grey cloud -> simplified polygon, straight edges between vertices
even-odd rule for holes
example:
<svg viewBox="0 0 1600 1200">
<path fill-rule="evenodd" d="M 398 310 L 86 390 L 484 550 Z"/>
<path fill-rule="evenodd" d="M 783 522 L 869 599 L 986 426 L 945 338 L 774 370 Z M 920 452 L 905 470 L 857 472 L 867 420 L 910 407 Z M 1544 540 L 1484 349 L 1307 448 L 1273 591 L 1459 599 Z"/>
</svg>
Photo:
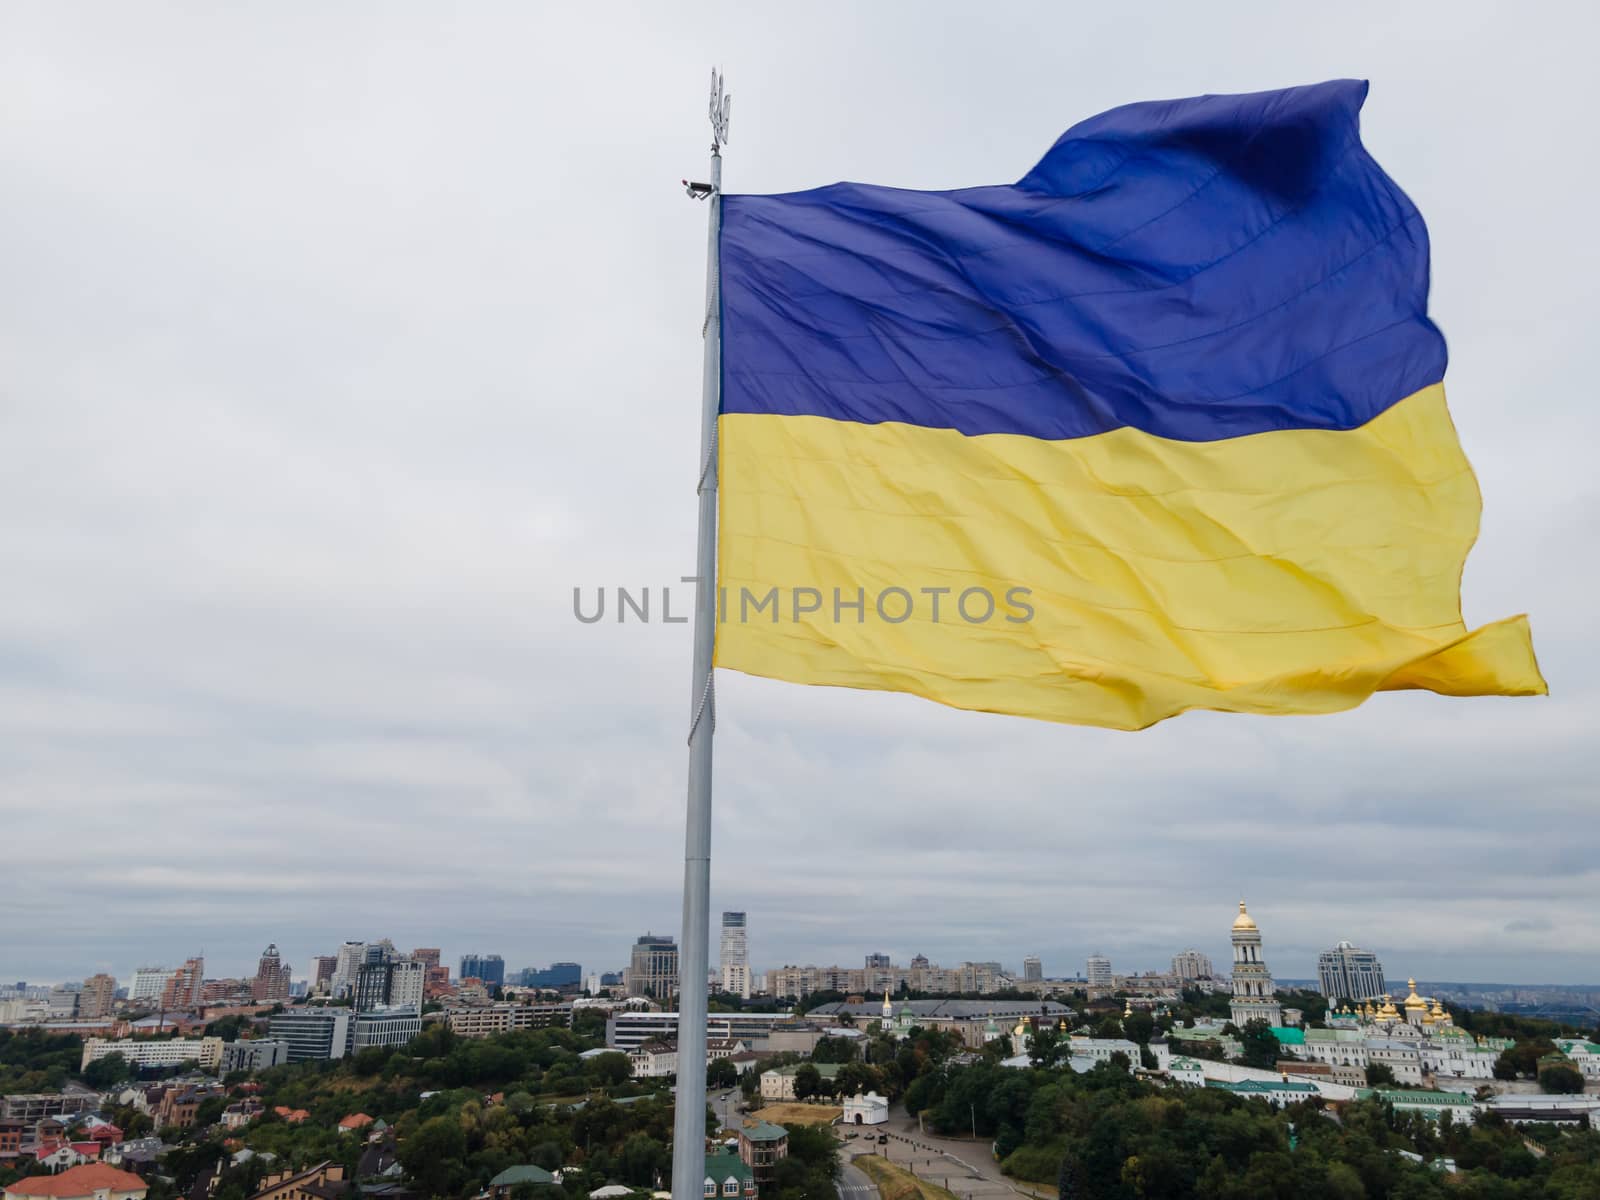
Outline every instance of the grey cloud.
<svg viewBox="0 0 1600 1200">
<path fill-rule="evenodd" d="M 1232 905 L 1247 897 L 1280 974 L 1310 975 L 1316 951 L 1344 936 L 1379 950 L 1394 974 L 1593 981 L 1595 869 L 1582 848 L 1595 797 L 1596 416 L 1588 399 L 1597 251 L 1583 237 L 1596 180 L 1582 117 L 1600 98 L 1584 56 L 1600 18 L 1578 5 L 1544 26 L 1492 5 L 1456 7 L 1443 45 L 1438 13 L 1374 5 L 1306 12 L 1011 8 L 977 22 L 967 7 L 814 5 L 803 23 L 754 6 L 613 13 L 506 4 L 451 10 L 405 4 L 298 12 L 273 5 L 13 8 L 0 54 L 0 513 L 0 804 L 7 883 L 0 977 L 73 977 L 206 951 L 214 972 L 241 972 L 273 940 L 300 968 L 347 936 L 616 967 L 634 935 L 677 926 L 689 639 L 686 626 L 577 625 L 571 587 L 672 584 L 692 563 L 705 212 L 676 187 L 704 163 L 703 76 L 719 60 L 737 98 L 726 180 L 732 190 L 777 191 L 849 178 L 932 188 L 1016 179 L 1070 122 L 1130 99 L 1266 87 L 1359 71 L 1373 79 L 1364 136 L 1430 219 L 1437 317 L 1450 338 L 1452 408 L 1486 496 L 1484 527 L 1463 588 L 1470 621 L 1530 610 L 1551 699 L 1461 702 L 1397 693 L 1338 717 L 1272 721 L 1195 714 L 1136 736 L 951 712 L 911 698 L 721 678 L 712 903 L 749 910 L 757 964 L 854 959 L 873 949 L 953 960 L 1042 953 L 1049 971 L 1075 970 L 1093 949 L 1144 968 L 1191 943 L 1223 959 Z"/>
</svg>

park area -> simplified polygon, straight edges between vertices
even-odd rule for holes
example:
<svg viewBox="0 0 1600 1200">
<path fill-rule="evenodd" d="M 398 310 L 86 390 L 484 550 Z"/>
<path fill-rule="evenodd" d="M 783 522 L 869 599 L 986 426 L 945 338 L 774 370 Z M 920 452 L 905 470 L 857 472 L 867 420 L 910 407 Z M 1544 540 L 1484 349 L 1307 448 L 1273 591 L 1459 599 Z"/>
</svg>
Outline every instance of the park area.
<svg viewBox="0 0 1600 1200">
<path fill-rule="evenodd" d="M 759 1109 L 753 1115 L 763 1120 L 783 1126 L 806 1125 L 823 1125 L 830 1124 L 842 1116 L 842 1108 L 834 1105 L 820 1105 L 778 1102 Z"/>
</svg>

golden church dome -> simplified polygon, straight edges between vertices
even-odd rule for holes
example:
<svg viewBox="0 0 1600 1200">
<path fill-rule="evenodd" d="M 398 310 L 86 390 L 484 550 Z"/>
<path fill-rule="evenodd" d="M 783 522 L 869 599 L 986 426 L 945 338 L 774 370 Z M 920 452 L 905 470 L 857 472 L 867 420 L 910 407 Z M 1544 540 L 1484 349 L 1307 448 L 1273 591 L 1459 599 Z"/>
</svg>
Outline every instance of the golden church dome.
<svg viewBox="0 0 1600 1200">
<path fill-rule="evenodd" d="M 1242 899 L 1239 903 L 1239 913 L 1232 925 L 1233 930 L 1252 930 L 1257 929 L 1256 923 L 1247 911 L 1245 903 Z"/>
<path fill-rule="evenodd" d="M 1426 1002 L 1417 994 L 1415 978 L 1410 978 L 1408 982 L 1409 993 L 1405 999 L 1404 1005 L 1407 1010 L 1427 1009 Z"/>
</svg>

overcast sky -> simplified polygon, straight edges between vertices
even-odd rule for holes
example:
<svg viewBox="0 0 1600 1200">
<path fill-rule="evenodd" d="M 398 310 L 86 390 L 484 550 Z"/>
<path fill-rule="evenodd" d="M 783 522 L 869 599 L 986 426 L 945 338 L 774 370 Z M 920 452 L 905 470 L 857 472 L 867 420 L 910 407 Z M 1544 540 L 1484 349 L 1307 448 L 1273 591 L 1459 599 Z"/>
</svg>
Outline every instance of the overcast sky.
<svg viewBox="0 0 1600 1200">
<path fill-rule="evenodd" d="M 297 972 L 347 938 L 502 953 L 512 968 L 563 959 L 618 969 L 636 935 L 678 927 L 690 626 L 576 623 L 572 587 L 665 586 L 693 570 L 705 212 L 677 183 L 705 175 L 708 67 L 722 63 L 734 101 L 727 189 L 781 192 L 845 179 L 935 188 L 1015 181 L 1071 123 L 1123 102 L 1366 76 L 1365 142 L 1425 213 L 1434 241 L 1434 314 L 1450 340 L 1449 399 L 1485 496 L 1483 531 L 1463 582 L 1469 624 L 1529 611 L 1550 699 L 1384 695 L 1344 716 L 1277 719 L 1193 713 L 1137 735 L 956 712 L 910 697 L 805 688 L 726 674 L 720 679 L 712 909 L 748 909 L 754 964 L 984 959 L 1071 973 L 1100 950 L 1120 969 L 1160 967 L 1190 944 L 1224 960 L 1235 902 L 1248 899 L 1278 975 L 1311 975 L 1316 951 L 1343 937 L 1379 951 L 1391 977 L 1600 983 L 1600 857 L 1596 853 L 1596 454 L 1595 10 L 1590 6 L 1398 5 L 1027 5 L 17 4 L 0 14 L 0 979 L 75 979 L 206 952 L 209 975 L 241 973 L 275 940 Z"/>
</svg>

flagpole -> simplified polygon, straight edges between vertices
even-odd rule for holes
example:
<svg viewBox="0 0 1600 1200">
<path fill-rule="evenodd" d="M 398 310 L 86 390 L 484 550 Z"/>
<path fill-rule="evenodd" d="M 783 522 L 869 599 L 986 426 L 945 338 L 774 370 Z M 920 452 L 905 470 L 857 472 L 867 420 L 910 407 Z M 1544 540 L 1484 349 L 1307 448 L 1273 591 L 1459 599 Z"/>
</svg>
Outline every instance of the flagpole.
<svg viewBox="0 0 1600 1200">
<path fill-rule="evenodd" d="M 722 76 L 713 70 L 709 106 L 713 135 L 709 184 L 688 184 L 689 195 L 709 200 L 707 285 L 703 337 L 703 369 L 695 607 L 682 924 L 679 955 L 679 1022 L 672 1179 L 672 1200 L 703 1200 L 706 1091 L 706 1043 L 713 740 L 714 727 L 713 652 L 717 596 L 716 553 L 717 483 L 716 438 L 721 376 L 719 259 L 721 146 L 726 143 L 730 101 L 723 93 Z"/>
</svg>

